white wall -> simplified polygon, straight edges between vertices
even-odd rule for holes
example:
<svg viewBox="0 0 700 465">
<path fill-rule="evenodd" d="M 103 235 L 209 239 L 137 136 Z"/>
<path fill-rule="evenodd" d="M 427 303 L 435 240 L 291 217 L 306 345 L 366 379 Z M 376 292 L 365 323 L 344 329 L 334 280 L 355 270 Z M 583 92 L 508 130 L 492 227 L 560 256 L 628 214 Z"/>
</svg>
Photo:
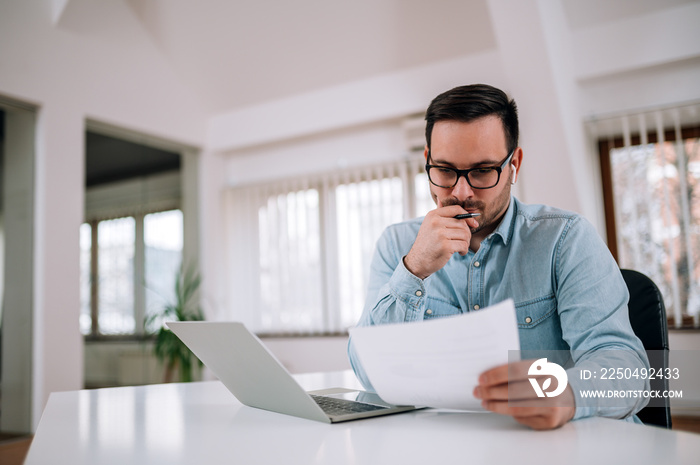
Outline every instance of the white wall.
<svg viewBox="0 0 700 465">
<path fill-rule="evenodd" d="M 434 95 L 464 83 L 487 82 L 509 91 L 520 105 L 525 163 L 519 184 L 525 202 L 542 202 L 582 212 L 603 231 L 595 154 L 584 148 L 583 120 L 592 115 L 700 98 L 700 29 L 696 27 L 700 4 L 694 2 L 624 19 L 611 19 L 600 25 L 570 28 L 562 10 L 563 0 L 488 0 L 498 46 L 491 50 L 370 78 L 208 116 L 124 2 L 48 1 L 0 2 L 0 94 L 38 106 L 35 256 L 34 426 L 38 420 L 49 392 L 82 387 L 83 347 L 78 328 L 79 300 L 79 231 L 83 205 L 83 136 L 87 119 L 200 149 L 198 166 L 201 252 L 205 304 L 211 311 L 226 303 L 227 278 L 221 252 L 227 240 L 220 217 L 223 185 L 242 183 L 242 170 L 262 159 L 273 177 L 299 170 L 349 165 L 377 157 L 396 158 L 404 155 L 399 126 L 403 118 L 423 111 Z"/>
<path fill-rule="evenodd" d="M 136 342 L 122 341 L 90 341 L 85 344 L 85 385 L 89 388 L 138 385 L 162 383 L 165 375 L 165 369 L 153 354 L 153 341 Z M 351 368 L 347 355 L 348 336 L 331 336 L 318 338 L 298 337 L 262 337 L 262 342 L 286 368 L 292 374 L 347 370 Z M 194 375 L 196 379 L 210 380 L 217 378 L 206 368 L 201 372 Z M 176 371 L 173 380 L 179 380 L 178 375 Z"/>
<path fill-rule="evenodd" d="M 673 415 L 681 415 L 700 416 L 700 370 L 698 370 L 698 354 L 700 350 L 700 334 L 695 331 L 671 331 L 669 335 L 669 345 L 670 349 L 669 360 L 669 365 L 674 368 L 678 368 L 680 374 L 678 379 L 669 381 L 669 389 L 682 391 L 682 398 L 671 398 L 671 409 Z"/>
<path fill-rule="evenodd" d="M 84 382 L 86 387 L 93 388 L 163 383 L 165 371 L 153 353 L 153 342 L 149 341 L 141 342 L 126 342 L 93 341 L 85 343 L 84 352 L 85 376 Z"/>
<path fill-rule="evenodd" d="M 0 2 L 0 94 L 38 106 L 38 125 L 36 133 L 36 180 L 34 253 L 33 426 L 37 424 L 49 393 L 55 391 L 79 389 L 83 386 L 83 344 L 78 325 L 79 301 L 79 227 L 83 218 L 84 162 L 84 137 L 86 120 L 90 119 L 190 145 L 198 145 L 203 139 L 206 120 L 190 93 L 181 83 L 125 5 L 119 2 L 96 2 L 93 9 L 72 10 L 75 5 L 69 4 L 56 24 L 52 23 L 51 2 L 32 1 L 28 2 Z M 95 30 L 88 32 L 74 27 L 74 14 L 92 14 Z"/>
</svg>

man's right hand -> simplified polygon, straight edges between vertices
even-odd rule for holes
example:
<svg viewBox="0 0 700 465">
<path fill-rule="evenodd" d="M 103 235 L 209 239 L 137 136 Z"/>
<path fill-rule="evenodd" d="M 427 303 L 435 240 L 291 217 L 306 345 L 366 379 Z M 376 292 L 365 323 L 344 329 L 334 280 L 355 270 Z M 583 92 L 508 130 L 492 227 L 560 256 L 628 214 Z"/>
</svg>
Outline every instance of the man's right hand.
<svg viewBox="0 0 700 465">
<path fill-rule="evenodd" d="M 424 279 L 444 267 L 455 252 L 465 256 L 468 252 L 471 238 L 471 228 L 476 228 L 478 224 L 477 218 L 459 219 L 453 217 L 467 212 L 459 205 L 443 206 L 438 198 L 437 208 L 429 212 L 425 217 L 412 248 L 404 258 L 404 265 L 411 273 L 420 279 Z"/>
</svg>

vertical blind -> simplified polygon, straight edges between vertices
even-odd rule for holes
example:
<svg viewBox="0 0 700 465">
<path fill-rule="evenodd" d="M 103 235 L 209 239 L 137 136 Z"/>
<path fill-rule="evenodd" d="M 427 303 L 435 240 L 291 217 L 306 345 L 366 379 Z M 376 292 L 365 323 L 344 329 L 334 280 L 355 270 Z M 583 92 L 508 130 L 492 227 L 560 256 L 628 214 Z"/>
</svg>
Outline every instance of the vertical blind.
<svg viewBox="0 0 700 465">
<path fill-rule="evenodd" d="M 423 214 L 432 208 L 421 155 L 415 155 L 409 159 L 387 164 L 288 180 L 262 185 L 233 188 L 226 193 L 227 267 L 232 279 L 225 308 L 219 318 L 243 321 L 257 333 L 317 334 L 342 332 L 357 322 L 364 304 L 370 262 L 377 238 L 388 225 Z"/>
<path fill-rule="evenodd" d="M 700 327 L 700 103 L 593 120 L 588 127 L 598 137 L 606 195 L 606 216 L 608 220 L 608 240 L 621 268 L 631 268 L 646 274 L 654 280 L 663 295 L 669 319 L 674 327 Z"/>
</svg>

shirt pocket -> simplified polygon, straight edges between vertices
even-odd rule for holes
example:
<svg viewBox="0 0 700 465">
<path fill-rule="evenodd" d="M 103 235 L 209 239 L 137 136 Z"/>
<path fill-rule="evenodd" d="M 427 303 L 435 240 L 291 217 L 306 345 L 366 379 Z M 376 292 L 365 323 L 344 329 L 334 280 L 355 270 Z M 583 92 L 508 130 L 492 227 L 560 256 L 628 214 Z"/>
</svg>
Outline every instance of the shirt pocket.
<svg viewBox="0 0 700 465">
<path fill-rule="evenodd" d="M 463 313 L 459 306 L 449 301 L 433 297 L 427 297 L 425 303 L 426 303 L 425 310 L 423 315 L 424 319 L 436 318 L 440 317 L 457 315 Z"/>
<path fill-rule="evenodd" d="M 555 295 L 550 295 L 518 303 L 515 304 L 518 327 L 522 329 L 533 328 L 545 322 L 555 314 L 557 309 Z"/>
</svg>

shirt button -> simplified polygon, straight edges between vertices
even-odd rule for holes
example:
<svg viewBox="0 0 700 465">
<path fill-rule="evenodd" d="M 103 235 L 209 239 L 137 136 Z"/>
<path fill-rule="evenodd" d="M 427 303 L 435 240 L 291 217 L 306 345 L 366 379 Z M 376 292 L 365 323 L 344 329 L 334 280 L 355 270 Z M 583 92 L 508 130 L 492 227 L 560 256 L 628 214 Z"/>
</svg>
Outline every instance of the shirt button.
<svg viewBox="0 0 700 465">
<path fill-rule="evenodd" d="M 429 310 L 426 310 L 426 314 L 428 315 L 432 315 L 433 311 L 431 309 L 427 309 Z"/>
<path fill-rule="evenodd" d="M 422 291 L 421 290 L 417 290 L 415 293 L 415 295 L 419 297 L 423 295 Z"/>
<path fill-rule="evenodd" d="M 480 308 L 480 307 L 478 304 L 473 306 L 474 310 L 479 310 Z"/>
<path fill-rule="evenodd" d="M 532 322 L 532 318 L 530 317 L 526 317 L 525 320 L 525 322 L 529 324 L 530 323 Z"/>
<path fill-rule="evenodd" d="M 480 263 L 481 262 L 478 261 L 474 262 L 474 266 L 477 267 L 481 266 L 480 265 Z"/>
</svg>

